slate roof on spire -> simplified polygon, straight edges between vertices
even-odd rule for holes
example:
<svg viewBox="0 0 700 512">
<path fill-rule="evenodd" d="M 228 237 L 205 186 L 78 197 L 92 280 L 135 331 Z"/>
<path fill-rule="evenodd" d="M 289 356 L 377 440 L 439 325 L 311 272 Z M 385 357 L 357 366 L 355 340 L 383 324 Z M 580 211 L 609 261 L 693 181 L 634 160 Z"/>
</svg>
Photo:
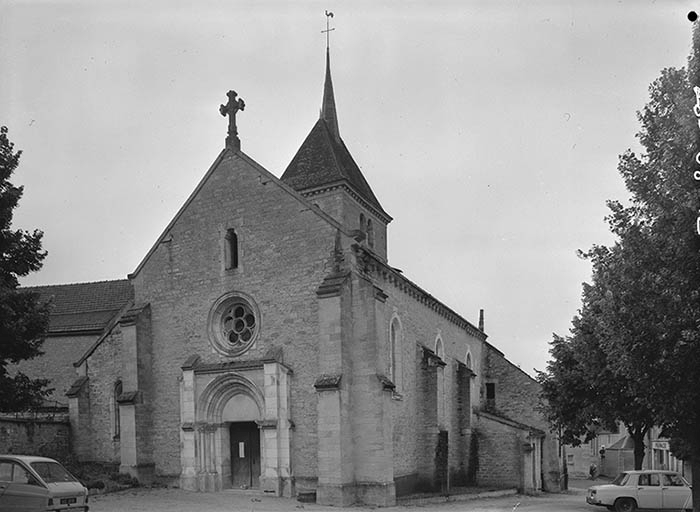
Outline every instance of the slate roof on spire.
<svg viewBox="0 0 700 512">
<path fill-rule="evenodd" d="M 330 71 L 330 59 L 329 50 L 327 47 L 326 58 L 326 70 L 322 106 L 320 116 L 321 119 L 325 120 L 329 130 L 336 139 L 340 139 L 334 95 L 332 81 Z"/>
<path fill-rule="evenodd" d="M 323 101 L 319 118 L 283 174 L 281 180 L 296 190 L 301 191 L 336 184 L 345 184 L 355 191 L 358 195 L 390 220 L 390 216 L 384 211 L 341 138 L 339 133 L 336 108 L 330 71 L 330 57 L 327 49 Z"/>
</svg>

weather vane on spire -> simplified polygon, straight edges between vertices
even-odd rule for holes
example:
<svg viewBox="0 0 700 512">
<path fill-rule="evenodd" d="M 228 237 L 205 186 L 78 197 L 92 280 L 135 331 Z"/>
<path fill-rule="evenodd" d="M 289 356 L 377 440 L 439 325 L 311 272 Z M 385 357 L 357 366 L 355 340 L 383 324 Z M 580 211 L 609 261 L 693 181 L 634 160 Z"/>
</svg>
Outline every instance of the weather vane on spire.
<svg viewBox="0 0 700 512">
<path fill-rule="evenodd" d="M 330 28 L 329 26 L 329 22 L 330 18 L 334 17 L 334 16 L 333 12 L 328 11 L 324 11 L 327 18 L 327 28 L 326 30 L 322 30 L 321 33 L 326 33 L 327 39 L 327 49 L 329 49 L 329 35 L 330 31 L 334 31 L 336 29 L 334 28 Z"/>
</svg>

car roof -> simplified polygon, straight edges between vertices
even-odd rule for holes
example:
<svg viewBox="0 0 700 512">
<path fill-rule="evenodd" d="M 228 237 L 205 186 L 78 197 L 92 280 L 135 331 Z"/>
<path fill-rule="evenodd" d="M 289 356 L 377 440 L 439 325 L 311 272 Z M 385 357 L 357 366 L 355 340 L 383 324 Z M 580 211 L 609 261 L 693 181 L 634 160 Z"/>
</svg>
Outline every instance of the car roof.
<svg viewBox="0 0 700 512">
<path fill-rule="evenodd" d="M 654 469 L 648 469 L 644 470 L 631 470 L 623 471 L 623 473 L 632 474 L 643 474 L 654 473 L 675 474 L 679 474 L 678 472 L 670 470 Z"/>
<path fill-rule="evenodd" d="M 9 459 L 17 461 L 22 461 L 30 464 L 34 462 L 58 462 L 53 459 L 45 457 L 37 456 L 20 455 L 12 454 L 0 454 L 0 459 Z"/>
</svg>

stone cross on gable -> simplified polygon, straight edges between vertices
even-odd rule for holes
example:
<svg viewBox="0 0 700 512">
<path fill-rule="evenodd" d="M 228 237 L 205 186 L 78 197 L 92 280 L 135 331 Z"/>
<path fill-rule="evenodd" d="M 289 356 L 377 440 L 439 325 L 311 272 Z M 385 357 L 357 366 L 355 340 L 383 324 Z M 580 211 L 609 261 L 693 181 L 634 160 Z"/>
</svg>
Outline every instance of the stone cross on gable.
<svg viewBox="0 0 700 512">
<path fill-rule="evenodd" d="M 222 116 L 229 115 L 228 135 L 226 139 L 226 146 L 238 150 L 240 149 L 240 139 L 238 138 L 238 134 L 235 117 L 237 112 L 245 110 L 245 103 L 243 99 L 239 98 L 237 100 L 237 93 L 231 89 L 227 94 L 228 98 L 228 103 L 225 105 L 220 105 L 220 112 Z"/>
</svg>

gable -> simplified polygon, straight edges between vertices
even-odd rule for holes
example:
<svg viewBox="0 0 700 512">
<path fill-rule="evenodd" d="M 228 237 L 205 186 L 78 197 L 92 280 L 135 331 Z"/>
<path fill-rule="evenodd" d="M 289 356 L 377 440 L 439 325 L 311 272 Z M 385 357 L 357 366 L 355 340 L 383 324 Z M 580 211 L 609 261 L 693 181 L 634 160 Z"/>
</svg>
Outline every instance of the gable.
<svg viewBox="0 0 700 512">
<path fill-rule="evenodd" d="M 332 233 L 341 228 L 340 224 L 308 201 L 242 152 L 225 149 L 217 158 L 198 185 L 136 269 L 129 277 L 135 279 L 147 266 L 154 270 L 152 260 L 156 255 L 159 262 L 156 266 L 171 265 L 175 257 L 182 256 L 184 251 L 190 251 L 189 263 L 194 263 L 194 259 L 207 266 L 209 275 L 215 275 L 219 273 L 227 230 L 233 227 L 240 231 L 240 244 L 244 252 L 250 248 L 251 235 L 256 229 L 277 228 L 277 224 L 286 225 L 290 229 L 303 229 L 305 222 L 310 227 L 319 223 Z M 261 250 L 269 250 L 268 245 Z"/>
</svg>

